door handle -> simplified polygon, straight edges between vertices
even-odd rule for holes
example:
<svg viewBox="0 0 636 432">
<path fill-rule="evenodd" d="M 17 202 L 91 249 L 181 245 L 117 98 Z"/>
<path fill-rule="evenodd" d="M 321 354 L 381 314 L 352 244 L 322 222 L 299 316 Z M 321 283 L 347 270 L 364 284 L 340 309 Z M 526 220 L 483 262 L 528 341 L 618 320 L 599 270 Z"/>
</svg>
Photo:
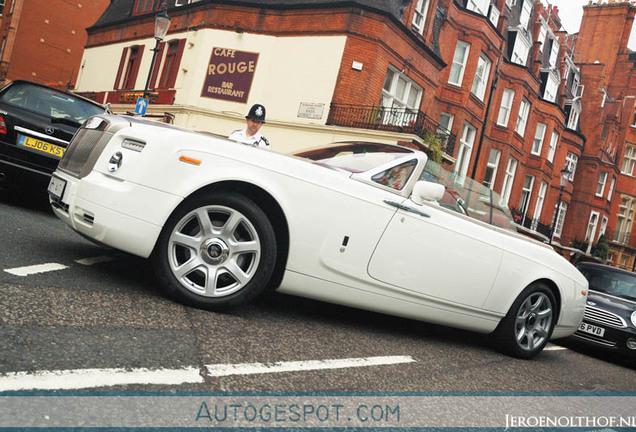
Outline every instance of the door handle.
<svg viewBox="0 0 636 432">
<path fill-rule="evenodd" d="M 392 206 L 397 208 L 397 209 L 406 211 L 424 217 L 428 218 L 432 217 L 428 214 L 420 211 L 414 208 L 392 201 L 388 200 L 384 200 L 384 204 L 385 203 Z"/>
</svg>

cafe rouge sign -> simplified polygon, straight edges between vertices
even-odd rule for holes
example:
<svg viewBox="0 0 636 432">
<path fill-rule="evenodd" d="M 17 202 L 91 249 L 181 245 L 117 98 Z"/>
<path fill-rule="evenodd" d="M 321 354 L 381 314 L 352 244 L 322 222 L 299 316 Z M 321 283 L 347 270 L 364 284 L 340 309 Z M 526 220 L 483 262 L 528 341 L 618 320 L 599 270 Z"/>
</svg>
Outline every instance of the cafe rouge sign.
<svg viewBox="0 0 636 432">
<path fill-rule="evenodd" d="M 254 53 L 225 48 L 213 47 L 202 92 L 202 97 L 207 97 L 237 102 L 246 103 L 252 83 L 258 59 L 259 53 Z"/>
</svg>

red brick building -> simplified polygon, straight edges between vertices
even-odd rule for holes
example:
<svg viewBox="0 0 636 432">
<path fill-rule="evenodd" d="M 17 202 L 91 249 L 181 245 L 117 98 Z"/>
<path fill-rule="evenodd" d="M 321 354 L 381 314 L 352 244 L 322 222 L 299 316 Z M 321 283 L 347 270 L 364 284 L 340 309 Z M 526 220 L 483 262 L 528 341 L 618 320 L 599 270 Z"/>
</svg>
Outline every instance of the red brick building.
<svg viewBox="0 0 636 432">
<path fill-rule="evenodd" d="M 581 249 L 593 246 L 602 232 L 610 247 L 607 260 L 616 266 L 633 270 L 636 265 L 636 238 L 633 234 L 636 200 L 636 54 L 626 47 L 636 13 L 636 5 L 626 1 L 604 2 L 591 3 L 584 7 L 584 15 L 576 41 L 575 59 L 580 66 L 585 90 L 582 99 L 583 105 L 581 128 L 587 139 L 575 180 L 576 188 L 572 197 L 573 205 L 572 223 L 569 229 L 572 237 L 582 240 Z"/>
<path fill-rule="evenodd" d="M 0 26 L 0 85 L 16 79 L 26 79 L 38 82 L 73 88 L 80 68 L 83 52 L 87 37 L 86 28 L 96 22 L 111 1 L 104 0 L 5 0 L 1 11 L 2 15 Z"/>
</svg>

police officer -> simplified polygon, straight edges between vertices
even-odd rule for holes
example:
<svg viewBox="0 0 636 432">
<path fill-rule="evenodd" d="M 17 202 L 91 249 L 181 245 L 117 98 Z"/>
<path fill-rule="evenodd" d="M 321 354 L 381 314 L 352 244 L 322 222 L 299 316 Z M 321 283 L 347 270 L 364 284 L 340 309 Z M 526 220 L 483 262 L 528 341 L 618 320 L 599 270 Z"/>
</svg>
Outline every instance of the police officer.
<svg viewBox="0 0 636 432">
<path fill-rule="evenodd" d="M 244 129 L 234 131 L 229 137 L 229 139 L 249 145 L 267 148 L 270 146 L 269 141 L 264 137 L 263 137 L 259 131 L 265 121 L 265 107 L 260 104 L 254 104 L 246 117 L 246 128 Z"/>
</svg>

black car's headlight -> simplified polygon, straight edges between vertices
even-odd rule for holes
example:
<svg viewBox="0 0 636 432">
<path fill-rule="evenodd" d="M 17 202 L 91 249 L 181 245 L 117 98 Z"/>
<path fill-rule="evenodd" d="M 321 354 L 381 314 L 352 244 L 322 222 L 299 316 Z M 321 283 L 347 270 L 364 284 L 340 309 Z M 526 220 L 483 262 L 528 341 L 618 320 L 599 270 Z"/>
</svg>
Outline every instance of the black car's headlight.
<svg viewBox="0 0 636 432">
<path fill-rule="evenodd" d="M 635 328 L 636 326 L 636 311 L 634 311 L 631 315 L 631 318 L 632 326 L 633 324 Z"/>
</svg>

